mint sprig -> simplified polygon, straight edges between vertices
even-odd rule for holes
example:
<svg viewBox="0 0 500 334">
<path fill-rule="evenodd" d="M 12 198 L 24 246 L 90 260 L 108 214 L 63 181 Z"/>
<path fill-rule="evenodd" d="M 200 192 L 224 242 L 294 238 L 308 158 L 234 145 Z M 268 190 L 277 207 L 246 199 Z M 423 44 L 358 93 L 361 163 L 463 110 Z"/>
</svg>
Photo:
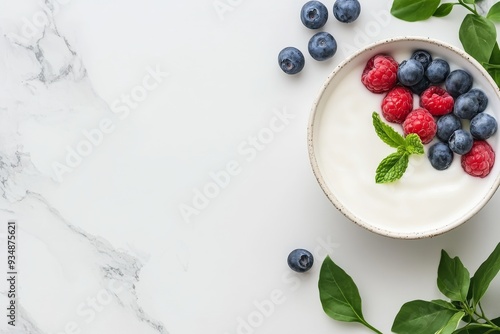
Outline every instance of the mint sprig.
<svg viewBox="0 0 500 334">
<path fill-rule="evenodd" d="M 391 14 L 399 19 L 411 22 L 427 20 L 431 17 L 444 17 L 451 13 L 454 6 L 461 6 L 467 9 L 470 13 L 465 16 L 459 28 L 459 38 L 465 51 L 478 61 L 484 67 L 500 88 L 500 50 L 496 41 L 497 35 L 496 27 L 494 23 L 500 22 L 500 1 L 495 3 L 484 16 L 478 13 L 475 3 L 480 0 L 458 0 L 458 2 L 451 2 L 441 3 L 441 0 L 394 0 L 391 9 Z"/>
<path fill-rule="evenodd" d="M 405 138 L 390 126 L 383 122 L 377 112 L 373 112 L 372 115 L 373 125 L 377 134 L 382 141 L 388 145 L 398 150 L 396 152 L 391 154 L 382 160 L 376 169 L 375 180 L 376 183 L 387 183 L 395 181 L 401 178 L 408 167 L 410 154 L 424 154 L 424 147 L 418 135 L 414 134 L 408 134 Z"/>
</svg>

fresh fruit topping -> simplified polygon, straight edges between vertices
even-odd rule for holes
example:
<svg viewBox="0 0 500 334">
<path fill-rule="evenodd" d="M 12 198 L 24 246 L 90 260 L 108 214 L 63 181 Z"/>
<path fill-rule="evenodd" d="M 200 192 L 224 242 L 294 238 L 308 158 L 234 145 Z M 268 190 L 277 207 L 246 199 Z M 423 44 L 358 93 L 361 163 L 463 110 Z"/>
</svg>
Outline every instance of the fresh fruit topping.
<svg viewBox="0 0 500 334">
<path fill-rule="evenodd" d="M 281 69 L 287 74 L 296 74 L 300 72 L 303 68 L 305 64 L 305 60 L 304 56 L 301 51 L 294 47 L 287 47 L 280 51 L 278 58 L 278 62 Z"/>
<path fill-rule="evenodd" d="M 480 112 L 472 119 L 470 123 L 470 131 L 472 135 L 477 139 L 483 140 L 487 139 L 497 132 L 498 125 L 496 119 L 492 116 L 488 114 Z"/>
<path fill-rule="evenodd" d="M 461 165 L 465 172 L 472 176 L 483 178 L 487 176 L 491 171 L 494 165 L 495 159 L 495 154 L 491 146 L 485 141 L 481 140 L 476 140 L 478 141 L 474 141 L 472 148 L 469 152 L 461 157 Z"/>
<path fill-rule="evenodd" d="M 414 85 L 409 87 L 413 93 L 419 95 L 429 87 L 431 83 L 430 82 L 424 74 L 424 77 L 418 83 Z"/>
<path fill-rule="evenodd" d="M 464 94 L 456 97 L 453 113 L 458 117 L 463 119 L 467 119 L 471 120 L 475 116 L 477 115 L 479 108 L 479 104 L 478 100 L 474 95 L 470 94 Z"/>
<path fill-rule="evenodd" d="M 332 57 L 336 53 L 337 49 L 337 44 L 335 38 L 330 34 L 326 32 L 319 32 L 312 36 L 308 44 L 308 49 L 310 56 L 316 60 L 321 61 L 326 60 Z"/>
<path fill-rule="evenodd" d="M 408 60 L 404 60 L 399 66 L 397 73 L 397 77 L 400 83 L 406 86 L 412 86 L 418 83 L 423 78 L 424 74 L 424 69 L 421 63 L 413 58 Z"/>
<path fill-rule="evenodd" d="M 431 114 L 435 116 L 439 116 L 444 115 L 449 113 L 453 111 L 454 102 L 453 97 L 448 94 L 444 89 L 438 86 L 431 86 L 422 93 L 420 101 L 420 106 L 428 110 Z"/>
<path fill-rule="evenodd" d="M 436 123 L 437 125 L 437 131 L 436 136 L 442 141 L 447 143 L 451 135 L 457 130 L 462 128 L 462 124 L 459 118 L 453 114 L 448 114 L 439 118 Z"/>
<path fill-rule="evenodd" d="M 471 89 L 473 81 L 471 75 L 467 72 L 461 69 L 458 69 L 451 72 L 447 77 L 445 81 L 445 87 L 449 94 L 455 98 L 467 92 Z"/>
<path fill-rule="evenodd" d="M 474 88 L 465 94 L 469 94 L 477 98 L 478 102 L 478 112 L 481 112 L 485 110 L 488 104 L 488 98 L 485 93 L 481 90 L 476 88 Z"/>
<path fill-rule="evenodd" d="M 336 0 L 333 7 L 333 13 L 336 19 L 341 22 L 346 23 L 350 23 L 354 21 L 359 17 L 361 10 L 361 6 L 358 0 Z"/>
<path fill-rule="evenodd" d="M 450 72 L 450 68 L 449 63 L 442 59 L 434 59 L 429 65 L 425 71 L 425 75 L 429 80 L 430 82 L 435 84 L 442 83 L 443 83 L 449 74 Z"/>
<path fill-rule="evenodd" d="M 448 168 L 451 164 L 454 156 L 451 150 L 448 145 L 442 142 L 437 142 L 429 148 L 428 154 L 428 158 L 431 164 L 435 169 L 440 170 L 444 170 Z"/>
<path fill-rule="evenodd" d="M 412 54 L 411 59 L 414 59 L 421 63 L 424 69 L 425 70 L 432 61 L 432 57 L 430 53 L 428 51 L 424 50 L 417 50 Z"/>
<path fill-rule="evenodd" d="M 397 78 L 398 64 L 391 56 L 380 54 L 369 59 L 363 71 L 361 80 L 367 89 L 374 93 L 381 93 L 386 92 L 393 88 L 397 82 Z"/>
<path fill-rule="evenodd" d="M 431 114 L 427 110 L 422 108 L 418 108 L 409 113 L 407 117 L 403 123 L 403 129 L 405 136 L 411 133 L 416 133 L 424 144 L 431 142 L 435 135 L 437 130 L 436 122 Z"/>
<path fill-rule="evenodd" d="M 403 123 L 408 114 L 412 111 L 413 107 L 413 95 L 409 89 L 400 86 L 396 86 L 388 92 L 382 101 L 382 114 L 385 119 L 389 122 L 396 123 Z"/>
<path fill-rule="evenodd" d="M 452 151 L 460 155 L 468 153 L 472 147 L 473 143 L 473 137 L 469 132 L 462 129 L 458 129 L 451 135 L 448 141 L 449 146 Z"/>
<path fill-rule="evenodd" d="M 307 271 L 313 266 L 314 260 L 313 255 L 308 251 L 304 249 L 295 249 L 288 255 L 287 262 L 289 267 L 293 270 L 297 272 L 302 273 Z"/>
<path fill-rule="evenodd" d="M 328 19 L 328 9 L 324 4 L 319 1 L 309 1 L 303 5 L 300 15 L 301 20 L 304 25 L 308 28 L 313 29 L 317 29 L 323 27 L 326 23 Z"/>
</svg>

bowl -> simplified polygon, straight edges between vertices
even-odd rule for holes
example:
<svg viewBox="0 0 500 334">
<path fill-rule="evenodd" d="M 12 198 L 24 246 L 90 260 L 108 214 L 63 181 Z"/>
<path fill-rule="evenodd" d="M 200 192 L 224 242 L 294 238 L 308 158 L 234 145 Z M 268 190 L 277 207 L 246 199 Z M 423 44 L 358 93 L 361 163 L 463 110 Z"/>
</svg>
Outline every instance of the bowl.
<svg viewBox="0 0 500 334">
<path fill-rule="evenodd" d="M 441 41 L 418 37 L 398 37 L 380 41 L 366 47 L 352 55 L 335 68 L 321 87 L 312 107 L 308 128 L 308 151 L 313 172 L 322 190 L 337 209 L 349 219 L 360 226 L 378 234 L 399 239 L 415 239 L 436 236 L 456 228 L 474 216 L 493 196 L 500 183 L 500 162 L 496 163 L 488 176 L 484 178 L 473 177 L 465 173 L 461 166 L 459 155 L 455 154 L 452 165 L 444 171 L 435 170 L 428 161 L 427 150 L 437 139 L 425 146 L 425 155 L 410 155 L 408 168 L 402 178 L 392 183 L 376 184 L 375 172 L 380 161 L 395 150 L 384 143 L 377 137 L 372 124 L 372 111 L 380 112 L 382 98 L 386 95 L 370 93 L 361 82 L 361 75 L 367 61 L 376 54 L 389 54 L 399 62 L 410 57 L 415 50 L 421 49 L 429 51 L 434 58 L 442 58 L 448 61 L 452 70 L 461 68 L 473 76 L 473 88 L 481 88 L 488 95 L 489 103 L 485 111 L 500 121 L 500 92 L 494 81 L 477 61 L 460 49 Z M 496 153 L 500 145 L 500 134 L 496 133 L 487 140 Z M 402 133 L 402 125 L 388 123 L 397 131 Z M 414 108 L 418 108 L 419 98 L 414 94 Z M 468 128 L 468 122 L 463 122 L 464 129 Z"/>
</svg>

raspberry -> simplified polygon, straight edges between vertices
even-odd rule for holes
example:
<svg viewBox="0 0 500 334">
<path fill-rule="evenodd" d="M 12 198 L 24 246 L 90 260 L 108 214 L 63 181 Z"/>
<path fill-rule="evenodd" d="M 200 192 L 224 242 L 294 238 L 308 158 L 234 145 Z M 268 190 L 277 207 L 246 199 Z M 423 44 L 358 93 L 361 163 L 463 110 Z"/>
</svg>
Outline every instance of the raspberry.
<svg viewBox="0 0 500 334">
<path fill-rule="evenodd" d="M 381 93 L 389 91 L 393 87 L 394 87 L 397 81 L 397 77 L 398 63 L 391 57 L 387 55 L 379 54 L 371 58 L 367 63 L 363 71 L 361 80 L 367 89 L 374 93 Z"/>
<path fill-rule="evenodd" d="M 417 134 L 420 138 L 423 144 L 429 143 L 434 137 L 436 133 L 437 129 L 436 122 L 432 115 L 425 109 L 421 108 L 418 108 L 409 113 L 407 117 L 403 123 L 403 128 L 405 136 L 408 134 L 413 133 Z"/>
<path fill-rule="evenodd" d="M 464 171 L 470 175 L 477 177 L 483 178 L 487 176 L 490 172 L 493 167 L 495 160 L 495 154 L 492 148 L 486 141 L 482 140 L 476 140 L 473 144 L 472 149 L 466 154 L 461 156 L 461 164 Z"/>
<path fill-rule="evenodd" d="M 420 101 L 420 106 L 428 110 L 431 114 L 435 116 L 439 116 L 447 114 L 452 112 L 454 104 L 454 100 L 452 96 L 448 92 L 442 88 L 437 86 L 431 86 L 422 93 Z"/>
<path fill-rule="evenodd" d="M 399 123 L 403 123 L 408 114 L 412 111 L 413 107 L 413 95 L 411 91 L 404 87 L 398 86 L 390 90 L 384 98 L 382 102 L 382 114 L 388 122 Z"/>
</svg>

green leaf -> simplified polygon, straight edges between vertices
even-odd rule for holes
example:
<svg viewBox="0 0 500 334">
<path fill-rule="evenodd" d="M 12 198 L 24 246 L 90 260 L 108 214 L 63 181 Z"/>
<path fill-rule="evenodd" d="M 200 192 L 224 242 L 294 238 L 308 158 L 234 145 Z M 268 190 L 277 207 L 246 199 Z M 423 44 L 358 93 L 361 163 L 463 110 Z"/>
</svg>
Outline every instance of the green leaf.
<svg viewBox="0 0 500 334">
<path fill-rule="evenodd" d="M 488 62 L 492 53 L 496 40 L 496 29 L 493 23 L 484 17 L 472 14 L 469 14 L 465 16 L 459 30 L 459 38 L 466 52 L 480 62 Z"/>
<path fill-rule="evenodd" d="M 453 334 L 480 334 L 493 333 L 489 327 L 485 327 L 481 324 L 477 323 L 472 323 L 468 325 L 467 325 L 460 329 L 456 330 Z M 500 318 L 497 318 L 492 320 L 492 321 L 495 325 L 500 326 Z"/>
<path fill-rule="evenodd" d="M 391 14 L 399 19 L 404 20 L 410 22 L 425 20 L 429 18 L 434 14 L 440 3 L 440 0 L 394 0 L 391 9 Z"/>
<path fill-rule="evenodd" d="M 439 17 L 444 17 L 451 13 L 452 10 L 454 5 L 453 3 L 444 3 L 440 5 L 433 14 L 432 16 Z"/>
<path fill-rule="evenodd" d="M 497 85 L 498 86 L 500 87 L 500 69 L 487 69 L 488 72 L 493 79 Z"/>
<path fill-rule="evenodd" d="M 469 4 L 473 4 L 477 1 L 475 0 L 463 0 L 464 3 Z"/>
<path fill-rule="evenodd" d="M 397 132 L 390 126 L 384 123 L 377 112 L 373 112 L 372 115 L 373 125 L 377 134 L 381 140 L 390 146 L 396 148 L 400 146 L 405 144 L 405 140 L 403 136 Z"/>
<path fill-rule="evenodd" d="M 495 22 L 500 22 L 500 2 L 497 2 L 491 7 L 486 16 L 489 19 Z"/>
<path fill-rule="evenodd" d="M 446 251 L 442 250 L 441 253 L 441 259 L 438 268 L 437 286 L 442 293 L 452 301 L 466 301 L 470 283 L 470 275 L 468 271 L 464 266 L 458 257 L 452 258 L 448 255 Z"/>
<path fill-rule="evenodd" d="M 376 183 L 385 183 L 392 182 L 401 178 L 404 173 L 405 172 L 409 162 L 409 154 L 406 152 L 402 152 L 399 149 L 398 152 L 393 153 L 388 156 L 381 161 L 377 168 L 375 178 Z"/>
<path fill-rule="evenodd" d="M 492 52 L 490 56 L 489 63 L 492 64 L 500 64 L 500 49 L 498 43 L 496 42 L 493 48 Z"/>
<path fill-rule="evenodd" d="M 484 295 L 489 286 L 491 282 L 500 270 L 500 242 L 491 254 L 479 267 L 475 273 L 471 281 L 472 287 L 472 297 L 475 306 L 479 302 Z"/>
<path fill-rule="evenodd" d="M 324 312 L 333 319 L 340 321 L 365 323 L 362 312 L 361 299 L 357 286 L 349 275 L 342 269 L 333 262 L 328 255 L 323 262 L 320 272 L 318 287 L 319 287 L 320 298 Z"/>
<path fill-rule="evenodd" d="M 406 152 L 411 155 L 412 154 L 424 154 L 424 146 L 420 138 L 417 134 L 411 133 L 412 134 L 408 134 L 405 138 L 405 146 Z"/>
<path fill-rule="evenodd" d="M 443 328 L 436 332 L 436 334 L 452 334 L 457 328 L 462 318 L 464 317 L 465 313 L 464 311 L 459 311 L 452 316 L 448 322 Z"/>
<path fill-rule="evenodd" d="M 391 330 L 395 333 L 400 334 L 424 334 L 435 333 L 442 329 L 447 325 L 458 310 L 451 304 L 441 300 L 437 301 L 431 301 L 415 300 L 406 303 L 402 306 L 395 319 Z"/>
</svg>

